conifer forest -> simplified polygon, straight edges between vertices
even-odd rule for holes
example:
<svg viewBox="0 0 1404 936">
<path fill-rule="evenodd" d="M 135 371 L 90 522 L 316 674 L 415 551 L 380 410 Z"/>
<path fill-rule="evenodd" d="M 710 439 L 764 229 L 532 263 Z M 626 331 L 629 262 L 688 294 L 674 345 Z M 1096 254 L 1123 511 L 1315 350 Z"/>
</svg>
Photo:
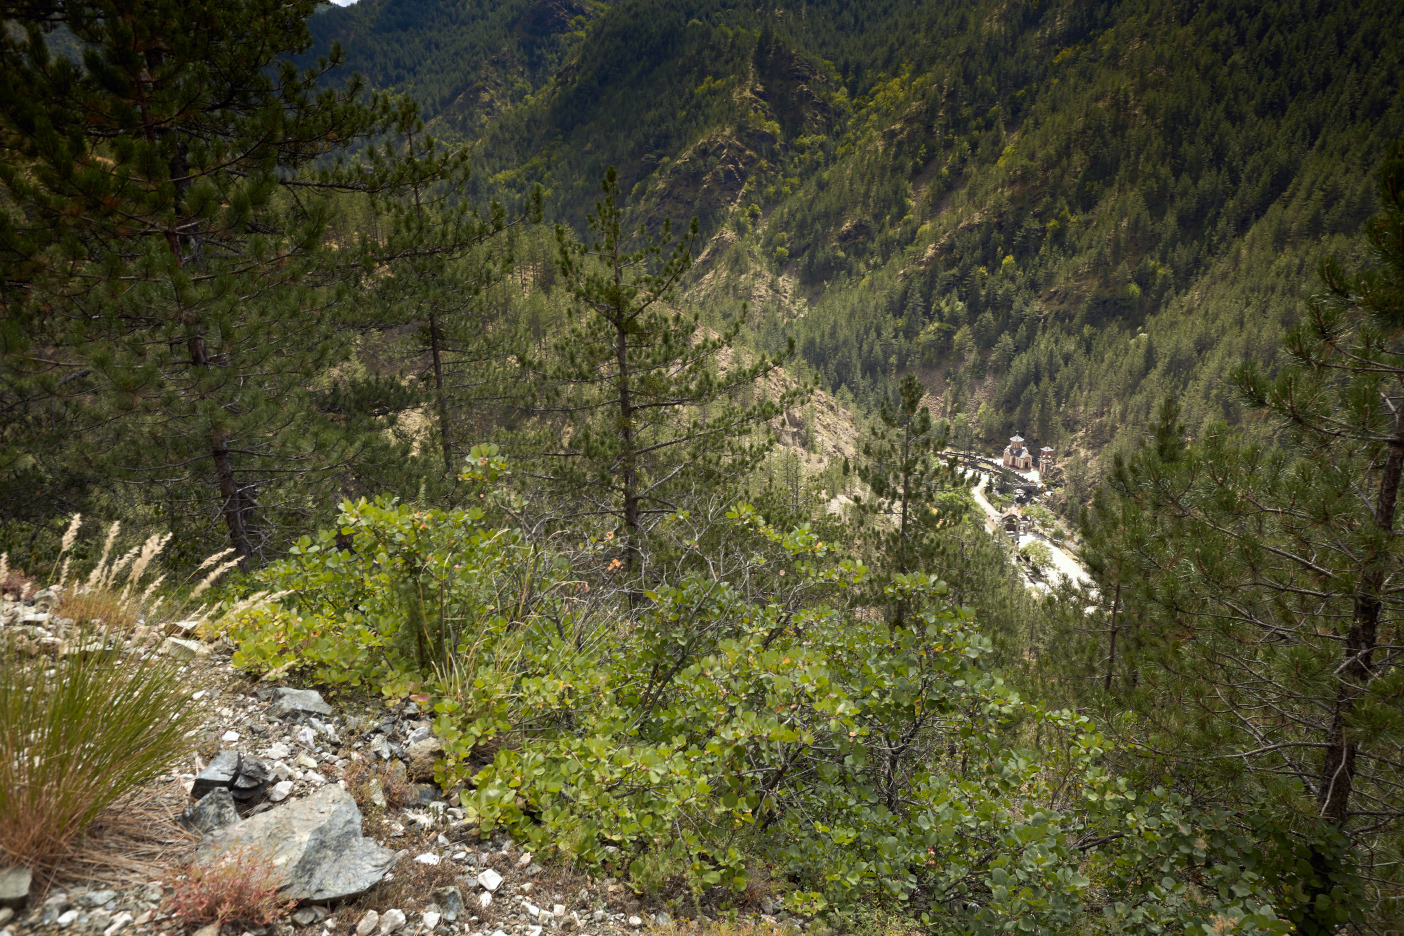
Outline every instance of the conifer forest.
<svg viewBox="0 0 1404 936">
<path fill-rule="evenodd" d="M 848 936 L 1393 935 L 1404 931 L 1404 4 L 1385 0 L 348 0 L 0 0 L 0 936 Z"/>
</svg>

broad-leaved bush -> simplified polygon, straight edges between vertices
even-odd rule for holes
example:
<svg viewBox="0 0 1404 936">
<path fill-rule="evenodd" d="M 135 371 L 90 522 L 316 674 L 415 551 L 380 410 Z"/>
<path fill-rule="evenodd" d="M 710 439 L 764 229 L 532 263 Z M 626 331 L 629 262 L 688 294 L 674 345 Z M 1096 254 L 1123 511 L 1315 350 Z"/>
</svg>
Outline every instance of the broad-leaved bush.
<svg viewBox="0 0 1404 936">
<path fill-rule="evenodd" d="M 1284 932 L 1260 857 L 1223 817 L 1204 813 L 1161 788 L 1144 789 L 1102 768 L 1102 741 L 1083 716 L 1046 710 L 1020 696 L 987 663 L 993 649 L 969 610 L 946 605 L 942 582 L 925 573 L 894 575 L 887 589 L 907 610 L 900 627 L 855 601 L 869 572 L 802 527 L 782 534 L 744 505 L 731 512 L 736 540 L 757 542 L 756 572 L 809 579 L 831 600 L 802 605 L 757 599 L 699 569 L 631 598 L 600 599 L 564 554 L 530 541 L 521 531 L 487 526 L 482 510 L 437 511 L 386 501 L 345 503 L 336 529 L 302 539 L 291 557 L 262 574 L 268 586 L 288 593 L 280 610 L 247 614 L 236 632 L 239 665 L 257 671 L 297 669 L 323 684 L 364 684 L 391 697 L 426 692 L 445 751 L 435 774 L 486 831 L 505 829 L 536 852 L 610 868 L 643 888 L 664 868 L 679 868 L 698 897 L 746 887 L 747 865 L 759 858 L 788 874 L 787 905 L 797 913 L 850 912 L 869 897 L 883 893 L 940 932 Z M 785 569 L 760 554 L 763 544 L 780 549 Z"/>
</svg>

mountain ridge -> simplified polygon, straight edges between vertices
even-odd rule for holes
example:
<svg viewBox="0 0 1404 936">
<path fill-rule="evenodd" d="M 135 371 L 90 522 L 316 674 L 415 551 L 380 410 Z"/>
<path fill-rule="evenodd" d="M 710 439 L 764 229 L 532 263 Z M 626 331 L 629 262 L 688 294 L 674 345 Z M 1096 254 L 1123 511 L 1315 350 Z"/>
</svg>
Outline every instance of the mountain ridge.
<svg viewBox="0 0 1404 936">
<path fill-rule="evenodd" d="M 539 15 L 562 28 L 565 14 L 548 0 L 478 8 L 484 48 L 498 35 L 503 62 L 471 139 L 478 170 L 471 197 L 518 202 L 540 183 L 550 216 L 580 230 L 605 166 L 615 165 L 639 221 L 700 217 L 704 239 L 692 299 L 724 319 L 750 299 L 753 340 L 772 349 L 795 337 L 807 366 L 829 387 L 871 404 L 906 370 L 918 370 L 950 418 L 960 416 L 986 443 L 1018 429 L 1093 457 L 1135 444 L 1154 404 L 1169 393 L 1185 395 L 1192 428 L 1240 416 L 1221 380 L 1231 362 L 1245 357 L 1272 366 L 1277 338 L 1313 285 L 1310 268 L 1323 253 L 1356 251 L 1354 233 L 1373 209 L 1371 173 L 1389 139 L 1404 134 L 1401 13 L 1391 5 L 1122 2 L 804 4 L 794 10 L 732 7 L 712 0 L 632 0 L 577 15 L 530 58 L 514 24 Z M 452 138 L 465 130 L 440 97 L 424 102 L 431 125 Z M 366 0 L 365 23 L 414 6 L 415 0 Z M 446 73 L 454 63 L 430 58 L 420 70 Z"/>
</svg>

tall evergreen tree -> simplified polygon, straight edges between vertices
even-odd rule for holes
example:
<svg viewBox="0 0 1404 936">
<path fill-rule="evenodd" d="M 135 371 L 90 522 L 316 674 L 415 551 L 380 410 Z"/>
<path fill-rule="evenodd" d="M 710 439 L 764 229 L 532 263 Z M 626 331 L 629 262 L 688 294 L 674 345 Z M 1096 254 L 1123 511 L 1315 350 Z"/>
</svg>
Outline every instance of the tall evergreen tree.
<svg viewBox="0 0 1404 936">
<path fill-rule="evenodd" d="M 1375 266 L 1352 276 L 1330 258 L 1319 269 L 1325 289 L 1286 343 L 1291 362 L 1273 379 L 1246 365 L 1237 376 L 1244 398 L 1278 423 L 1278 445 L 1245 444 L 1220 425 L 1187 445 L 1173 404 L 1167 404 L 1153 443 L 1115 471 L 1110 487 L 1124 507 L 1114 517 L 1139 519 L 1116 524 L 1120 556 L 1136 585 L 1131 598 L 1149 629 L 1131 702 L 1140 714 L 1134 731 L 1140 745 L 1170 758 L 1248 808 L 1248 814 L 1290 829 L 1289 859 L 1277 867 L 1294 902 L 1291 913 L 1300 934 L 1333 933 L 1357 912 L 1358 886 L 1397 889 L 1404 794 L 1397 777 L 1404 755 L 1400 622 L 1404 619 L 1404 546 L 1398 533 L 1397 504 L 1404 463 L 1404 145 L 1395 145 L 1381 172 L 1380 195 L 1384 210 L 1366 226 Z"/>
<path fill-rule="evenodd" d="M 859 463 L 858 475 L 871 494 L 857 498 L 862 510 L 876 520 L 877 539 L 885 570 L 904 575 L 919 572 L 935 573 L 936 533 L 954 518 L 943 511 L 939 496 L 960 485 L 954 461 L 942 461 L 938 456 L 945 448 L 948 434 L 946 423 L 936 424 L 922 401 L 927 391 L 916 375 L 908 373 L 900 381 L 897 400 L 884 399 L 878 414 L 879 421 L 863 448 L 864 460 Z M 894 620 L 900 624 L 905 614 L 900 603 L 893 608 Z"/>
<path fill-rule="evenodd" d="M 247 562 L 270 544 L 281 512 L 299 518 L 352 474 L 369 472 L 386 417 L 411 403 L 391 384 L 338 396 L 361 406 L 356 414 L 322 409 L 315 385 L 350 354 L 347 327 L 356 325 L 359 304 L 349 301 L 350 287 L 385 258 L 326 237 L 336 192 L 411 193 L 466 166 L 461 154 L 441 149 L 408 158 L 376 152 L 352 166 L 331 157 L 377 138 L 402 136 L 418 124 L 413 106 L 365 93 L 355 80 L 339 91 L 322 90 L 319 81 L 338 59 L 301 72 L 285 58 L 306 48 L 314 0 L 242 0 L 210 6 L 179 0 L 82 0 L 11 10 L 26 28 L 0 35 L 0 181 L 8 208 L 0 225 L 0 259 L 5 265 L 4 385 L 7 403 L 20 411 L 47 408 L 49 425 L 63 422 L 58 448 L 46 451 L 35 433 L 16 441 L 32 446 L 33 456 L 74 459 L 145 492 L 164 489 L 163 506 L 221 518 L 229 545 Z M 81 42 L 82 63 L 51 54 L 45 34 L 60 24 Z"/>
<path fill-rule="evenodd" d="M 691 267 L 696 226 L 675 242 L 666 220 L 661 235 L 650 236 L 642 224 L 632 238 L 626 230 L 613 169 L 602 181 L 603 196 L 589 217 L 590 241 L 579 243 L 558 227 L 560 277 L 572 303 L 571 324 L 531 366 L 541 380 L 540 414 L 560 425 L 559 443 L 546 454 L 546 478 L 564 485 L 586 503 L 585 513 L 611 519 L 622 537 L 622 562 L 630 579 L 638 570 L 645 541 L 654 520 L 683 508 L 687 494 L 734 479 L 759 461 L 773 442 L 765 423 L 801 396 L 799 388 L 767 395 L 766 379 L 782 365 L 779 357 L 758 356 L 749 361 L 735 344 L 741 321 L 719 335 L 701 327 L 697 313 L 689 314 L 672 306 L 677 286 Z"/>
</svg>

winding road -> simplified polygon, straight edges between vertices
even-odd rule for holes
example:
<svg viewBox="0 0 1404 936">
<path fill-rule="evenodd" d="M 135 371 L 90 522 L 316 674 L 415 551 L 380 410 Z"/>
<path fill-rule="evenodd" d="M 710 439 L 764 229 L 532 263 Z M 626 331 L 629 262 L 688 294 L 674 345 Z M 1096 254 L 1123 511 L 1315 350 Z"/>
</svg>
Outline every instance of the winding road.
<svg viewBox="0 0 1404 936">
<path fill-rule="evenodd" d="M 1092 581 L 1085 569 L 1072 555 L 1040 533 L 1034 532 L 1024 532 L 1019 535 L 1017 546 L 1021 548 L 1028 543 L 1036 541 L 1042 542 L 1050 551 L 1053 561 L 1053 571 L 1070 582 L 1091 585 Z M 995 535 L 1004 535 L 998 531 L 1002 514 L 984 497 L 984 490 L 989 480 L 989 475 L 979 471 L 979 481 L 970 491 L 986 516 L 986 527 Z M 1040 591 L 1049 591 L 1049 585 L 1030 579 L 1029 586 Z"/>
</svg>

